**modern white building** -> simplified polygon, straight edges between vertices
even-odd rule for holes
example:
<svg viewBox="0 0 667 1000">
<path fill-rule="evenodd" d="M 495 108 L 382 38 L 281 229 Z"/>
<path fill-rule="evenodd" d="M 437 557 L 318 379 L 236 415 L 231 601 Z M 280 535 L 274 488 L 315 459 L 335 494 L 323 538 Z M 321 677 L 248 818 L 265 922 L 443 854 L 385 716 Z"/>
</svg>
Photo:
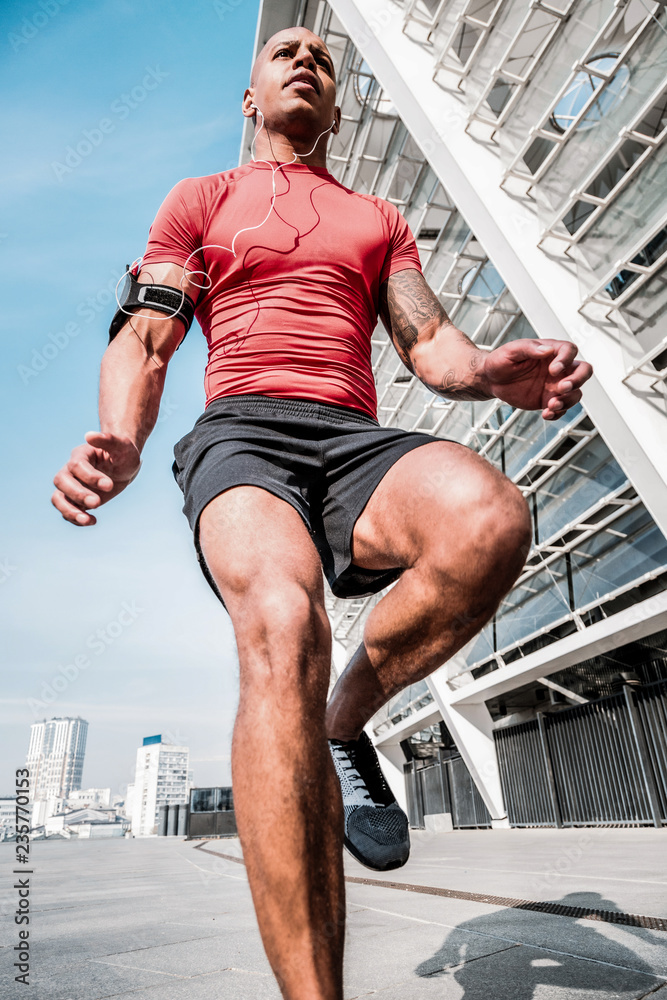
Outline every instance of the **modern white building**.
<svg viewBox="0 0 667 1000">
<path fill-rule="evenodd" d="M 81 788 L 88 724 L 85 720 L 79 718 L 58 718 L 34 723 L 31 727 L 31 733 L 26 765 L 30 772 L 30 784 L 31 796 L 36 800 L 44 800 L 52 797 L 65 799 L 71 792 Z"/>
<path fill-rule="evenodd" d="M 72 791 L 67 798 L 67 805 L 71 807 L 76 807 L 109 808 L 111 805 L 111 788 L 90 788 Z"/>
<path fill-rule="evenodd" d="M 123 837 L 130 824 L 111 809 L 97 809 L 85 807 L 76 809 L 68 809 L 47 817 L 44 823 L 44 836 L 49 837 L 59 836 L 65 839 L 77 838 L 82 839 L 105 839 Z"/>
<path fill-rule="evenodd" d="M 189 785 L 189 748 L 164 742 L 161 735 L 144 738 L 142 745 L 137 751 L 135 780 L 131 797 L 132 806 L 131 823 L 132 833 L 136 836 L 156 836 L 159 807 L 164 804 L 186 803 L 188 799 Z"/>
<path fill-rule="evenodd" d="M 335 59 L 343 127 L 330 143 L 329 170 L 346 186 L 388 199 L 401 209 L 415 234 L 425 275 L 453 321 L 485 350 L 525 336 L 572 340 L 596 369 L 582 402 L 556 423 L 498 402 L 451 403 L 434 396 L 404 368 L 380 325 L 372 338 L 380 422 L 452 439 L 476 449 L 520 486 L 534 515 L 534 544 L 522 576 L 482 634 L 428 679 L 400 695 L 373 720 L 372 734 L 398 796 L 407 797 L 413 825 L 429 825 L 424 816 L 451 813 L 455 826 L 667 823 L 667 327 L 667 5 L 639 0 L 264 0 L 260 7 L 255 52 L 275 31 L 300 23 L 322 36 Z M 330 602 L 338 670 L 361 640 L 365 616 L 377 598 Z M 248 160 L 253 126 L 246 120 L 240 160 Z"/>
<path fill-rule="evenodd" d="M 134 783 L 129 783 L 124 797 L 118 797 L 122 800 L 118 806 L 119 812 L 131 819 L 133 806 L 134 787 Z"/>
</svg>

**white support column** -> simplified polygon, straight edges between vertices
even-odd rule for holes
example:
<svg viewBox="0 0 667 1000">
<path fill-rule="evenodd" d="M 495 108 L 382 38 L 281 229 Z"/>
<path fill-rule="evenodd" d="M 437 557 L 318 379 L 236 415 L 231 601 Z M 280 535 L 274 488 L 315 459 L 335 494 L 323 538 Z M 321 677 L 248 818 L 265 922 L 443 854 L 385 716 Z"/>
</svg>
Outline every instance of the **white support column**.
<svg viewBox="0 0 667 1000">
<path fill-rule="evenodd" d="M 493 828 L 501 828 L 509 825 L 504 804 L 490 714 L 484 702 L 452 705 L 450 700 L 453 692 L 446 680 L 448 666 L 444 666 L 428 678 L 428 684 L 442 716 L 481 795 L 491 815 Z"/>
<path fill-rule="evenodd" d="M 343 671 L 347 663 L 350 656 L 350 652 L 345 644 L 333 637 L 332 646 L 332 675 L 337 680 Z"/>
<path fill-rule="evenodd" d="M 376 746 L 383 773 L 400 807 L 407 812 L 407 798 L 404 771 L 405 757 L 399 743 Z M 370 725 L 367 729 L 369 736 L 373 741 L 373 734 Z"/>
</svg>

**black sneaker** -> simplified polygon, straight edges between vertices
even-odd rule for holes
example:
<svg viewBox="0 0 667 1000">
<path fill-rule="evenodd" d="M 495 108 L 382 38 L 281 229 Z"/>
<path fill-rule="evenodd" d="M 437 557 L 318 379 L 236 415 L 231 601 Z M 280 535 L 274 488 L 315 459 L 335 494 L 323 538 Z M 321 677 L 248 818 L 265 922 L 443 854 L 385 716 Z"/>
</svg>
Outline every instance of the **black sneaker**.
<svg viewBox="0 0 667 1000">
<path fill-rule="evenodd" d="M 403 866 L 409 858 L 410 845 L 408 819 L 396 801 L 381 771 L 376 752 L 367 734 L 363 732 L 358 740 L 347 741 L 329 740 L 330 751 L 341 786 L 345 817 L 344 844 L 353 856 L 365 866 L 378 871 L 386 871 Z"/>
</svg>

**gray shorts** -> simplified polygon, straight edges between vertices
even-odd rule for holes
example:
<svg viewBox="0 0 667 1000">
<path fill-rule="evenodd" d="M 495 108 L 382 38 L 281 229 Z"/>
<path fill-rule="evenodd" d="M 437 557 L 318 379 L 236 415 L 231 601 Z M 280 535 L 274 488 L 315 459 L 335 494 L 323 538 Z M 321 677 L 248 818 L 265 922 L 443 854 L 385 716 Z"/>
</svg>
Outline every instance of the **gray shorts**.
<svg viewBox="0 0 667 1000">
<path fill-rule="evenodd" d="M 238 485 L 258 486 L 289 503 L 302 518 L 319 553 L 326 577 L 335 596 L 349 598 L 374 594 L 398 578 L 401 568 L 370 572 L 351 563 L 351 544 L 354 525 L 383 476 L 403 454 L 435 440 L 428 434 L 381 427 L 375 419 L 353 409 L 299 399 L 276 398 L 259 395 L 235 395 L 214 400 L 175 447 L 174 476 L 184 495 L 184 510 L 193 531 L 196 550 L 203 573 L 219 598 L 219 593 L 202 555 L 198 536 L 199 516 L 210 501 L 223 492 Z"/>
</svg>

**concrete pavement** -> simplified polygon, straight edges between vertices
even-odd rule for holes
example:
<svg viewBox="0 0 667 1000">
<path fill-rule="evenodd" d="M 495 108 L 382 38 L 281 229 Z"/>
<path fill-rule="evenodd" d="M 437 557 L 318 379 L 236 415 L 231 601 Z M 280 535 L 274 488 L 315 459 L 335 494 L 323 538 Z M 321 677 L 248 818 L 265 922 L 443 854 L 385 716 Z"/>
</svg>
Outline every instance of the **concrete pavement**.
<svg viewBox="0 0 667 1000">
<path fill-rule="evenodd" d="M 112 841 L 35 842 L 32 847 L 31 988 L 13 982 L 13 948 L 18 939 L 10 908 L 3 905 L 1 997 L 33 996 L 42 1000 L 98 1000 L 113 997 L 141 1000 L 242 1000 L 280 997 L 259 939 L 244 867 L 176 838 Z M 348 917 L 345 1000 L 369 996 L 384 1000 L 550 1000 L 654 997 L 667 1000 L 667 932 L 593 921 L 348 882 Z M 413 833 L 413 852 L 408 866 L 387 876 L 392 881 L 527 899 L 561 901 L 573 905 L 652 916 L 667 916 L 667 830 L 594 830 L 458 831 L 447 834 Z M 238 840 L 208 841 L 206 849 L 240 857 Z M 1 844 L 0 859 L 7 874 L 12 871 L 13 845 Z M 348 875 L 382 878 L 347 858 Z"/>
</svg>

